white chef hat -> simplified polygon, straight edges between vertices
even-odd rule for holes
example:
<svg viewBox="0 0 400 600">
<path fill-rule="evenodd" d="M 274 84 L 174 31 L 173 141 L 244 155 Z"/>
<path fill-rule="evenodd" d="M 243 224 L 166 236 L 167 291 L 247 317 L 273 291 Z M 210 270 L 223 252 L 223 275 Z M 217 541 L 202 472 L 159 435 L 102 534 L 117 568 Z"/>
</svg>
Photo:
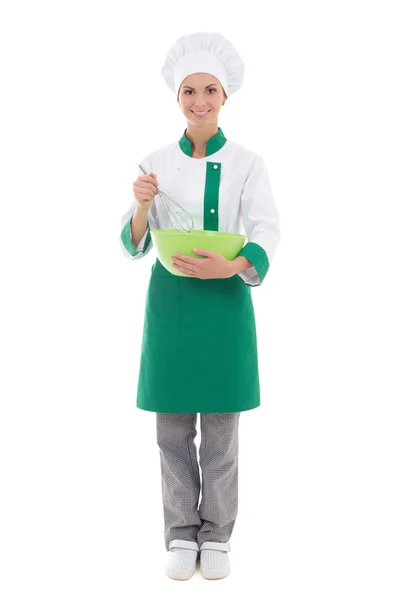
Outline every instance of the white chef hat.
<svg viewBox="0 0 400 600">
<path fill-rule="evenodd" d="M 169 88 L 177 95 L 182 82 L 189 74 L 204 72 L 212 74 L 219 80 L 227 96 L 230 96 L 241 87 L 244 76 L 244 63 L 233 45 L 221 33 L 200 32 L 179 37 L 168 52 L 161 73 Z"/>
</svg>

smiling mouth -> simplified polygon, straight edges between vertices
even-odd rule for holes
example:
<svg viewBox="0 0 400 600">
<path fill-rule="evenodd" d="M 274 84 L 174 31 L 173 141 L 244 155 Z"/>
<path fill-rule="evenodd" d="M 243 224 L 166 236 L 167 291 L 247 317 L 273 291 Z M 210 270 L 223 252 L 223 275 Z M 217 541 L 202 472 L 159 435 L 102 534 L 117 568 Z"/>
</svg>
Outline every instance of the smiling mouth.
<svg viewBox="0 0 400 600">
<path fill-rule="evenodd" d="M 209 113 L 211 109 L 207 111 L 193 111 L 193 110 L 191 111 L 192 113 L 200 116 L 204 116 Z"/>
</svg>

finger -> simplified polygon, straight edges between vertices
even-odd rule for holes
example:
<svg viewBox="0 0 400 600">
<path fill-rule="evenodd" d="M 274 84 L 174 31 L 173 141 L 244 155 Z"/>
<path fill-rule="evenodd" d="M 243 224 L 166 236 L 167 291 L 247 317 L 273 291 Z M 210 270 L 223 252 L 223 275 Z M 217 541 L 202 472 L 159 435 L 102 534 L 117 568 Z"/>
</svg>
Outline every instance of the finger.
<svg viewBox="0 0 400 600">
<path fill-rule="evenodd" d="M 199 259 L 190 257 L 179 253 L 174 253 L 174 254 L 171 258 L 175 260 L 177 260 L 183 263 L 189 264 L 197 267 L 198 266 L 203 262 L 203 259 Z"/>
<path fill-rule="evenodd" d="M 157 177 L 155 175 L 154 177 L 148 174 L 140 176 L 137 178 L 139 182 L 154 184 L 157 186 L 159 185 Z"/>
<path fill-rule="evenodd" d="M 178 268 L 179 271 L 185 274 L 190 275 L 196 277 L 197 277 L 197 275 L 195 271 L 188 269 L 182 268 Z M 175 268 L 177 268 L 176 266 Z"/>
<path fill-rule="evenodd" d="M 178 264 L 183 267 L 193 269 L 198 269 L 200 265 L 196 264 L 195 262 L 191 262 L 191 260 L 180 259 L 176 257 L 171 257 L 171 259 L 175 261 Z M 204 259 L 199 259 L 202 260 Z"/>
<path fill-rule="evenodd" d="M 149 190 L 150 190 L 156 194 L 158 193 L 158 191 L 156 187 L 153 184 L 144 182 L 141 184 L 137 184 L 134 186 L 136 191 L 137 190 L 140 193 L 145 193 Z"/>
<path fill-rule="evenodd" d="M 149 178 L 146 180 L 152 184 L 155 184 L 156 186 L 160 185 L 158 184 L 158 180 L 155 174 L 150 174 L 145 177 Z"/>
<path fill-rule="evenodd" d="M 183 260 L 181 260 L 175 257 L 171 257 L 172 262 L 179 266 L 180 267 L 193 269 L 194 267 L 194 265 L 190 264 L 190 263 Z"/>
<path fill-rule="evenodd" d="M 138 176 L 138 180 L 139 179 L 146 181 L 154 181 L 154 178 L 157 182 L 158 181 L 157 177 L 155 173 L 151 173 L 147 174 L 143 174 Z"/>
<path fill-rule="evenodd" d="M 211 251 L 202 249 L 194 248 L 193 251 L 194 252 L 197 254 L 212 258 L 213 257 L 218 253 Z"/>
<path fill-rule="evenodd" d="M 173 259 L 172 261 L 172 265 L 180 271 L 190 274 L 196 275 L 196 270 L 187 265 L 181 264 L 176 263 Z"/>
<path fill-rule="evenodd" d="M 158 185 L 158 180 L 156 174 L 154 173 L 150 173 L 150 175 L 156 182 L 157 187 L 159 184 Z"/>
<path fill-rule="evenodd" d="M 142 180 L 138 179 L 140 180 L 135 181 L 134 185 L 141 187 L 152 188 L 158 189 L 157 188 L 157 186 L 155 184 L 154 180 L 150 181 L 146 181 Z"/>
</svg>

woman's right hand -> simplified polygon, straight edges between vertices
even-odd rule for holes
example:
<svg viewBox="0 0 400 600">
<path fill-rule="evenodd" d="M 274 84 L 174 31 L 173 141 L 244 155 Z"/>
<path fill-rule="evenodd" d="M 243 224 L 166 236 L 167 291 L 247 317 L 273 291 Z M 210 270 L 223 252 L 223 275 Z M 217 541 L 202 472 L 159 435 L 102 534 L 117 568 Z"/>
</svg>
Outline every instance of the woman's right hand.
<svg viewBox="0 0 400 600">
<path fill-rule="evenodd" d="M 137 178 L 133 184 L 133 192 L 136 199 L 141 206 L 145 208 L 149 209 L 154 198 L 154 196 L 158 194 L 157 186 L 159 185 L 158 182 L 157 177 L 155 173 L 149 173 L 151 174 L 142 175 Z"/>
</svg>

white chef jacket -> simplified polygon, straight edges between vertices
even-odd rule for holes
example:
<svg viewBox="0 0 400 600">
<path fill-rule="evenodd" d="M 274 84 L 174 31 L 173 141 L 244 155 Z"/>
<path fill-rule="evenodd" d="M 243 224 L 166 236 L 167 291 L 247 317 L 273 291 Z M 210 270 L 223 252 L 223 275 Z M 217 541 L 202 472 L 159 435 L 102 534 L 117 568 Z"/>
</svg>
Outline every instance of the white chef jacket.
<svg viewBox="0 0 400 600">
<path fill-rule="evenodd" d="M 212 230 L 246 234 L 246 243 L 238 255 L 245 256 L 253 265 L 238 274 L 246 285 L 254 287 L 262 283 L 280 240 L 280 220 L 272 193 L 266 166 L 261 156 L 237 143 L 227 140 L 220 127 L 218 132 L 206 142 L 206 156 L 198 159 L 192 157 L 192 145 L 186 134 L 186 129 L 180 140 L 160 148 L 142 159 L 141 163 L 148 173 L 156 173 L 160 189 L 192 215 L 194 223 L 193 229 Z M 137 260 L 147 255 L 153 246 L 150 234 L 150 229 L 170 229 L 159 195 L 155 195 L 149 210 L 147 229 L 136 248 L 132 243 L 130 221 L 138 203 L 134 196 L 130 209 L 122 216 L 120 242 L 124 255 L 130 259 Z M 144 174 L 138 167 L 138 175 Z"/>
</svg>

